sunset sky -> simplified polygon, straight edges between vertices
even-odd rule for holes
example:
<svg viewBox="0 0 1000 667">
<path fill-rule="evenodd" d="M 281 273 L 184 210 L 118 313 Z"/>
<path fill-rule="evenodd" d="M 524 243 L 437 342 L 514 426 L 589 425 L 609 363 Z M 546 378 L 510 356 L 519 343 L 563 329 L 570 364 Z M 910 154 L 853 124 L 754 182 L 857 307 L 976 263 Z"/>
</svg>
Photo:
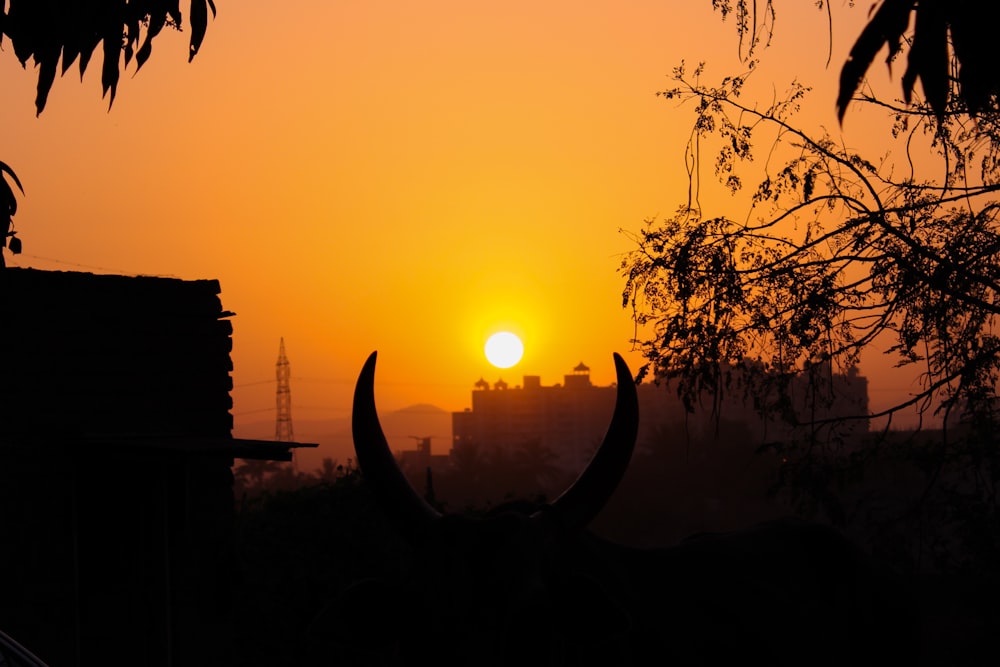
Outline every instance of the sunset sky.
<svg viewBox="0 0 1000 667">
<path fill-rule="evenodd" d="M 377 400 L 382 411 L 428 402 L 450 411 L 469 407 L 472 384 L 482 376 L 518 384 L 525 373 L 555 384 L 581 360 L 590 365 L 595 384 L 613 380 L 612 351 L 620 351 L 635 369 L 641 358 L 629 349 L 634 327 L 621 302 L 620 256 L 632 247 L 620 230 L 638 230 L 646 218 L 670 215 L 687 196 L 682 149 L 690 128 L 690 112 L 654 96 L 669 85 L 673 66 L 707 60 L 709 81 L 741 70 L 738 39 L 731 19 L 724 24 L 708 2 L 514 1 L 499 3 L 394 0 L 269 2 L 220 0 L 200 55 L 186 63 L 187 34 L 165 34 L 154 43 L 153 56 L 137 77 L 129 67 L 110 113 L 100 95 L 100 54 L 82 83 L 73 70 L 55 84 L 43 115 L 34 117 L 35 69 L 23 70 L 6 42 L 0 69 L 5 94 L 0 158 L 15 169 L 27 192 L 14 219 L 25 253 L 7 260 L 14 267 L 219 279 L 224 307 L 234 312 L 234 410 L 236 423 L 274 419 L 275 365 L 281 336 L 291 364 L 293 419 L 346 417 L 356 375 L 369 352 L 378 349 Z M 839 133 L 833 104 L 839 67 L 865 19 L 865 7 L 835 3 L 832 59 L 827 67 L 827 17 L 810 3 L 779 2 L 775 39 L 752 83 L 763 104 L 796 77 L 816 89 L 806 102 L 813 121 Z M 487 336 L 502 328 L 517 332 L 526 344 L 522 362 L 502 372 L 489 366 L 482 351 Z M 847 143 L 860 143 L 862 127 L 849 115 L 843 131 Z M 891 388 L 876 381 L 872 398 Z"/>
</svg>

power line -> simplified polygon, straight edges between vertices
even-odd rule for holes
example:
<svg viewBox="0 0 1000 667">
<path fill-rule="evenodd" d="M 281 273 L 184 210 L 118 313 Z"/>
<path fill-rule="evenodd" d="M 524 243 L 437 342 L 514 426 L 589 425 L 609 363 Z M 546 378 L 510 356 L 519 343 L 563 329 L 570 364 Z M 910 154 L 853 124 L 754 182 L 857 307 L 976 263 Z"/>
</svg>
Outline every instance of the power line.
<svg viewBox="0 0 1000 667">
<path fill-rule="evenodd" d="M 131 272 L 111 268 L 66 261 L 48 257 L 26 254 L 23 253 L 12 257 L 12 266 L 20 268 L 33 268 L 29 266 L 23 266 L 17 261 L 17 257 L 44 261 L 62 265 L 103 272 L 116 275 L 142 275 L 150 277 L 169 278 L 178 278 L 171 274 L 135 274 Z"/>
<path fill-rule="evenodd" d="M 242 383 L 233 385 L 233 389 L 251 386 L 265 384 L 269 384 L 277 381 L 274 379 L 267 379 L 265 380 L 261 380 L 249 382 Z"/>
<path fill-rule="evenodd" d="M 265 412 L 269 412 L 274 411 L 275 407 L 266 407 L 268 408 L 263 408 L 248 410 L 232 413 L 234 417 L 247 415 L 252 414 L 257 414 Z"/>
</svg>

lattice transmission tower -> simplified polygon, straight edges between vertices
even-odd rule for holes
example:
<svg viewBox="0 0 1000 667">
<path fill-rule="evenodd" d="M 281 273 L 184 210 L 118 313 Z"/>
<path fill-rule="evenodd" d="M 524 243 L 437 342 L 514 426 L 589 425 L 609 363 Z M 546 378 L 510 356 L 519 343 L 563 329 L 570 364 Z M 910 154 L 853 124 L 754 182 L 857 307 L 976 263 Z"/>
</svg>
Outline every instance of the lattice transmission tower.
<svg viewBox="0 0 1000 667">
<path fill-rule="evenodd" d="M 285 350 L 283 336 L 280 340 L 279 354 L 276 366 L 277 387 L 276 402 L 276 421 L 275 440 L 281 442 L 290 442 L 294 441 L 291 409 L 290 388 L 289 384 L 290 374 L 290 366 Z"/>
</svg>

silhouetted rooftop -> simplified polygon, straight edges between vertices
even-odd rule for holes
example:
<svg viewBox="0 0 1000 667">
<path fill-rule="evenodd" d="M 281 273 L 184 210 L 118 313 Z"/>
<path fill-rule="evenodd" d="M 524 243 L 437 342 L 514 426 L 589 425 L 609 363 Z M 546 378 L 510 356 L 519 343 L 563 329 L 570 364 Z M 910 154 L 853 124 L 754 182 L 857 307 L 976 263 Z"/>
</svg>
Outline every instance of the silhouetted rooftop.
<svg viewBox="0 0 1000 667">
<path fill-rule="evenodd" d="M 0 271 L 0 308 L 5 312 L 0 329 L 3 371 L 0 375 L 0 437 L 39 442 L 60 438 L 91 446 L 114 446 L 158 450 L 240 450 L 238 457 L 288 459 L 290 442 L 244 441 L 239 445 L 231 440 L 232 312 L 222 309 L 219 281 L 47 271 L 11 268 Z"/>
</svg>

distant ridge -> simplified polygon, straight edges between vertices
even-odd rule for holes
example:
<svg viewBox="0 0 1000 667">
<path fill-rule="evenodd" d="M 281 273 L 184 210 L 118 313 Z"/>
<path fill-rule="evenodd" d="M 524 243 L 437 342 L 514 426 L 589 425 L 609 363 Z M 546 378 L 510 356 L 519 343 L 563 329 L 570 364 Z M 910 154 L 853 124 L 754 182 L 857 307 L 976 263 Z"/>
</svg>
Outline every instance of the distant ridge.
<svg viewBox="0 0 1000 667">
<path fill-rule="evenodd" d="M 398 410 L 393 414 L 450 414 L 449 412 L 431 404 L 421 403 L 405 407 Z"/>
</svg>

